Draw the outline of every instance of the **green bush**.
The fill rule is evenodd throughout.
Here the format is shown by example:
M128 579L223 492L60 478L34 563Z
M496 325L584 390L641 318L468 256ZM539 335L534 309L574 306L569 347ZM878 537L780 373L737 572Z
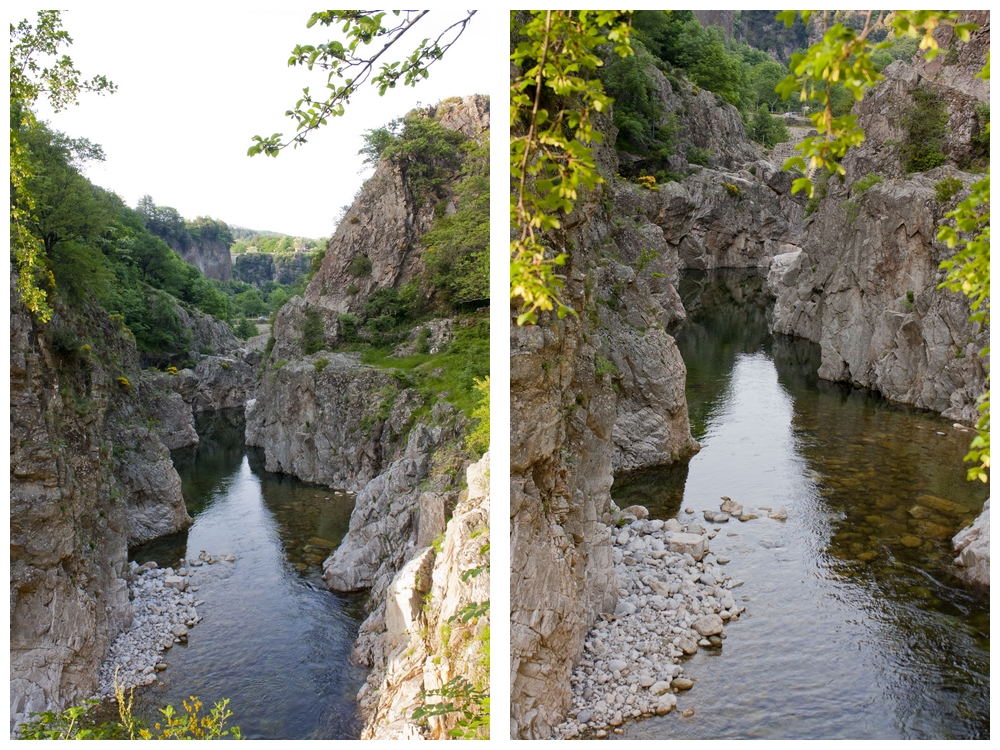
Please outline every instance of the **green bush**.
M711 151L706 148L694 147L689 150L687 157L687 161L691 164L706 167L710 166L713 155Z
M904 166L907 172L924 172L944 164L946 160L943 149L946 134L947 112L941 97L934 90L922 85L914 93L915 105L905 114L903 124L906 131L906 137L900 148Z
M322 372L329 363L329 359L324 357L317 359L314 363L314 368L317 373Z
M301 343L305 354L310 355L322 350L325 346L325 323L321 313L311 307L306 310L304 319L302 325L302 336Z
M258 335L257 326L249 321L246 317L243 317L233 332L236 337L244 340Z
M356 255L349 263L347 269L350 274L356 277L362 277L370 275L372 268L371 260L366 255Z
M947 203L955 195L963 189L964 185L961 180L953 176L949 176L935 183L935 192L936 198L939 203Z
M857 181L852 185L851 190L859 197L863 195L866 191L876 184L884 182L884 179L879 175L872 173L868 173L865 177Z
M747 126L747 134L754 141L769 149L780 143L790 141L790 136L787 126L782 118L772 116L766 104L761 104L757 109L753 118Z

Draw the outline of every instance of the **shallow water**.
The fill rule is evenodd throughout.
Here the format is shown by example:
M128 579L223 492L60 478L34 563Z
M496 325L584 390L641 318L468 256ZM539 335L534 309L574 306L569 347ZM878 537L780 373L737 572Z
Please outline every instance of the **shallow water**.
M131 557L141 563L152 558L162 566L175 565L181 557L196 559L200 551L236 555L236 562L201 567L198 613L205 619L191 630L188 644L177 644L164 655L169 668L159 675L163 684L145 690L136 696L137 713L150 721L158 718L157 708L170 703L178 708L188 696L198 696L206 706L229 697L232 721L250 738L293 739L357 738L359 731L354 697L366 674L347 661L362 617L362 599L327 592L320 579L322 559L346 534L354 497L264 471L260 454L244 447L242 413L220 412L198 418L199 445L173 453L188 510L196 522L189 530L133 550Z
M625 739L734 738L989 738L989 606L987 598L953 576L950 538L975 517L988 494L983 485L966 482L962 460L972 435L929 413L890 404L876 394L818 380L819 350L807 342L768 334L768 306L759 275L728 273L685 276L681 291L690 319L675 335L688 369L688 396L693 432L703 449L685 464L617 477L611 493L620 507L643 503L655 518L681 517L719 528L711 550L732 558L725 571L746 584L735 590L748 612L728 627L722 651L701 651L685 663L685 674L697 680L693 691L679 696L678 712L626 726ZM760 519L711 525L703 520L702 510L718 509L723 494L750 508L787 508L788 520ZM687 719L679 714L688 707L696 713Z

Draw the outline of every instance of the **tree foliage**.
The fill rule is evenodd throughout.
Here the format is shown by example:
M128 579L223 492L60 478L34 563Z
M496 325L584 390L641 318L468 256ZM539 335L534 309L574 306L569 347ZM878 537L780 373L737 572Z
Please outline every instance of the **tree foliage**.
M23 137L38 125L32 108L43 96L57 112L75 103L81 92L114 93L115 85L102 75L84 81L68 55L49 59L58 55L61 48L72 43L72 39L62 27L60 11L38 10L35 26L23 19L16 27L10 24L10 87L11 247L14 265L18 274L17 289L22 302L43 322L49 321L52 313L47 294L38 281L45 276L42 239L34 234L29 225L35 217L36 203L28 184L34 173L33 166L24 146Z
M633 54L629 39L631 30L616 11L550 11L511 12L511 31L518 36L511 59L518 71L511 84L511 140L510 167L512 186L510 216L514 238L511 243L511 299L519 299L522 307L517 323L536 322L538 311L555 310L561 318L571 311L557 296L563 284L556 267L564 265L568 255L547 249L542 233L562 226L558 215L571 213L580 188L592 189L602 182L588 144L600 142L601 134L594 129L593 116L608 109L612 100L604 91L601 81L593 76L603 62L596 48L609 42L620 57Z
M401 39L424 19L431 11L399 11L328 10L313 13L307 24L308 29L316 25L340 27L344 40L332 40L319 45L296 45L288 62L289 66L304 65L310 70L316 67L328 71L324 96L314 97L308 87L303 90L301 99L286 113L296 124L296 134L288 139L280 132L267 137L255 136L247 155L263 153L275 157L288 146L299 147L313 131L327 124L329 118L343 115L352 95L370 79L372 84L378 87L380 96L400 83L409 87L428 77L430 67L441 58L463 33L476 11L467 11L464 17L449 26L434 39L424 38L409 56L390 62L381 59L391 51L397 51ZM369 52L368 47L374 43L375 47Z

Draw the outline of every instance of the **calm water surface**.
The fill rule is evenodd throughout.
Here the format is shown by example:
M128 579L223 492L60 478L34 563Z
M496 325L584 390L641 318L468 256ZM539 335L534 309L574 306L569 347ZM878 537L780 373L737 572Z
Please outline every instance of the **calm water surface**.
M966 482L962 461L972 434L927 413L890 404L876 394L818 380L819 350L814 344L768 334L768 303L760 276L732 273L685 276L681 291L690 319L675 335L689 371L687 389L693 432L703 447L687 464L617 477L612 493L619 506L642 503L658 518L702 519L702 510L717 509L723 494L751 508L785 506L789 519L783 522L766 518L721 524L711 550L733 558L725 570L746 584L734 591L748 609L739 622L728 626L722 652L701 651L685 664L686 673L697 680L694 690L679 698L679 709L694 708L695 716L683 718L676 712L627 726L626 739L730 738L989 738L989 599L953 577L950 537L975 517L988 494L983 485Z
M362 615L362 599L327 592L320 578L322 561L346 534L354 497L263 471L261 456L244 446L242 413L220 412L200 417L197 426L201 441L196 447L173 453L188 510L196 522L188 531L162 539L133 551L136 561L155 560L162 566L175 565L181 557L196 558L202 549L212 554L234 554L237 562L203 566L196 598L206 602L197 609L204 620L190 631L189 644L176 644L166 654L167 670L160 675L163 685L148 689L136 698L140 716L155 720L157 708L170 703L178 708L187 696L198 696L207 705L229 697L234 722L251 738L292 739L356 738L361 728L356 720L354 697L365 675L347 661Z

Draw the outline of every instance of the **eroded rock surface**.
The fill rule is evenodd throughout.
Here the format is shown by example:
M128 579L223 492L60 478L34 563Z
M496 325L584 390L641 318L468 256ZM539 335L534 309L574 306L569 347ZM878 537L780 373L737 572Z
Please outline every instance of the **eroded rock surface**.
M955 562L961 570L963 576L972 582L989 588L990 579L990 501L987 500L981 513L971 527L964 529L953 538L953 545L958 555Z
M637 188L613 181L618 159L608 143L594 152L608 184L581 198L564 234L553 237L557 247L572 247L563 298L580 316L541 320L537 326L511 327L511 735L522 739L548 737L571 705L570 674L582 651L584 635L599 613L615 610L617 585L611 554L611 538L603 521L611 519L610 489L613 470L663 464L698 448L690 435L684 391L684 364L666 327L684 316L676 290L677 252L665 241L663 231L645 218Z
M293 474L306 481L358 492L403 453L412 415L424 402L414 390L400 386L390 371L361 364L356 353L322 353L268 370L256 400L247 403L246 444L264 448L267 471ZM328 364L317 367L317 362L326 359Z
M489 454L468 469L468 490L462 493L439 547L419 547L390 583L383 612L376 610L363 625L355 653L362 652L371 662L372 670L359 696L361 710L366 719L362 739L441 739L457 724L455 715L431 719L426 730L412 718L413 710L423 704L419 692L437 690L459 675L480 690L487 689L488 661L482 640L488 636L490 618L488 608L462 622L462 613L487 602L490 595L488 556L483 550L489 542Z
M897 61L883 72L887 79L870 91L855 109L867 140L844 159L847 180L830 179L815 213L807 219L800 253L783 257L769 277L769 287L776 298L772 331L804 337L821 345L820 377L879 390L886 398L939 412L947 417L967 424L977 420L976 399L986 388L984 360L978 356L990 338L987 329L969 322L970 306L963 295L937 288L945 276L939 265L956 252L936 240L938 228L977 177L956 168L974 157L977 107L986 88L970 83L984 62L985 48L977 31L972 43L963 47L959 57L966 63L934 70L922 64L918 69ZM923 173L906 175L898 144L906 139L906 114L918 106L917 92L929 91L942 102L948 117L947 135L941 146L948 163ZM964 188L943 203L937 199L936 184L945 179L957 180ZM883 178L876 183L855 184L867 175ZM981 57L970 57L977 48Z
M167 452L137 396L141 383L138 357L133 343L103 311L89 307L71 314L59 307L51 322L42 327L15 301L11 316L11 576L11 728L32 712L60 710L92 696L97 686L97 671L115 637L132 619L127 589L127 546L190 524L180 492L180 483Z

